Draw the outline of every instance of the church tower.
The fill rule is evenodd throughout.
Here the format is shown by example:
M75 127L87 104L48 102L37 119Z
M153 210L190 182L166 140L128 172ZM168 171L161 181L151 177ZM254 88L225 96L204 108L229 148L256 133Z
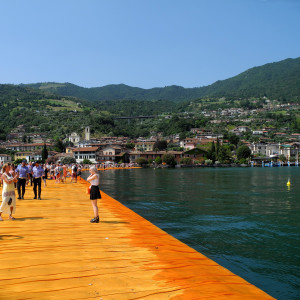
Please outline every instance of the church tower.
M90 140L90 127L89 126L85 128L85 140L88 141Z

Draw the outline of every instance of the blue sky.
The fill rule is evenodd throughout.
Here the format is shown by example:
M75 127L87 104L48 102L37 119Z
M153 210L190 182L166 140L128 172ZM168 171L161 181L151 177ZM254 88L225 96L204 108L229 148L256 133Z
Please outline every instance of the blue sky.
M300 57L300 0L50 0L0 0L0 83L28 83L52 81L59 82L69 82L86 87L93 87L122 83L132 86L147 88L177 85L188 87L199 87L234 76L252 67L289 58Z

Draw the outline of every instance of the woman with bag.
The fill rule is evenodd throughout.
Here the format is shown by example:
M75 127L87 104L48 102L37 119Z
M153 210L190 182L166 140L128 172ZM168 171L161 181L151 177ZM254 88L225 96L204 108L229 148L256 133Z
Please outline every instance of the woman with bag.
M92 223L99 223L99 217L98 212L97 199L101 199L101 196L99 188L99 174L97 174L97 170L95 166L92 166L89 170L91 175L87 178L87 181L90 182L91 186L90 187L90 200L91 200L94 213L94 218L89 221Z
M11 215L16 211L16 205L15 192L14 183L17 182L18 175L12 176L10 172L10 167L8 164L4 164L2 171L3 186L2 195L2 203L0 209L0 221L3 221L2 216L1 216L3 212L8 213L11 220L12 220L16 219Z

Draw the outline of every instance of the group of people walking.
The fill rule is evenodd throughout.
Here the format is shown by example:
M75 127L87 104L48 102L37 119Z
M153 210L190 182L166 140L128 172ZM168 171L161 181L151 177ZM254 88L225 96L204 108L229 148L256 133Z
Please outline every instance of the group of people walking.
M29 164L27 167L27 163L24 159L21 164L15 169L15 173L17 174L17 183L18 199L24 199L25 191L25 187L28 182L31 181L31 187L33 182L34 199L37 199L37 195L39 200L41 200L41 181L43 177L45 180L45 170L40 166L39 162L35 162L34 164Z
M37 162L27 164L27 160L23 160L22 163L15 168L13 164L4 164L2 168L1 182L3 183L2 196L2 202L0 208L0 221L3 221L2 213L6 213L9 214L9 219L14 220L13 214L16 210L16 204L15 187L17 188L18 198L19 200L24 199L26 188L30 180L31 186L33 185L34 199L38 199L41 200L41 192L42 178L44 181L44 186L46 186L46 181L48 177L48 172L55 177L57 183L63 179L66 180L68 173L68 167L59 165L55 166L49 166L45 165L43 167ZM92 223L99 223L99 218L97 200L101 198L99 187L100 180L99 179L99 175L95 166L89 167L90 175L86 180L91 183L90 190L90 197L92 204L94 214L94 218L89 221ZM77 175L81 175L81 168L74 164L71 168L71 182L77 182Z

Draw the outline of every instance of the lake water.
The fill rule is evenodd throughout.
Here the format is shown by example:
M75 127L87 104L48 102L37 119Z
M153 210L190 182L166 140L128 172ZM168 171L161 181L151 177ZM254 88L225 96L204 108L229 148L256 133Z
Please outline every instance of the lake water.
M277 168L200 168L178 169L154 169L110 170L100 173L101 179L101 189L108 194L173 236L202 253L263 290L278 299L300 299L300 265L300 167L281 167ZM289 178L291 182L290 188L286 184Z

